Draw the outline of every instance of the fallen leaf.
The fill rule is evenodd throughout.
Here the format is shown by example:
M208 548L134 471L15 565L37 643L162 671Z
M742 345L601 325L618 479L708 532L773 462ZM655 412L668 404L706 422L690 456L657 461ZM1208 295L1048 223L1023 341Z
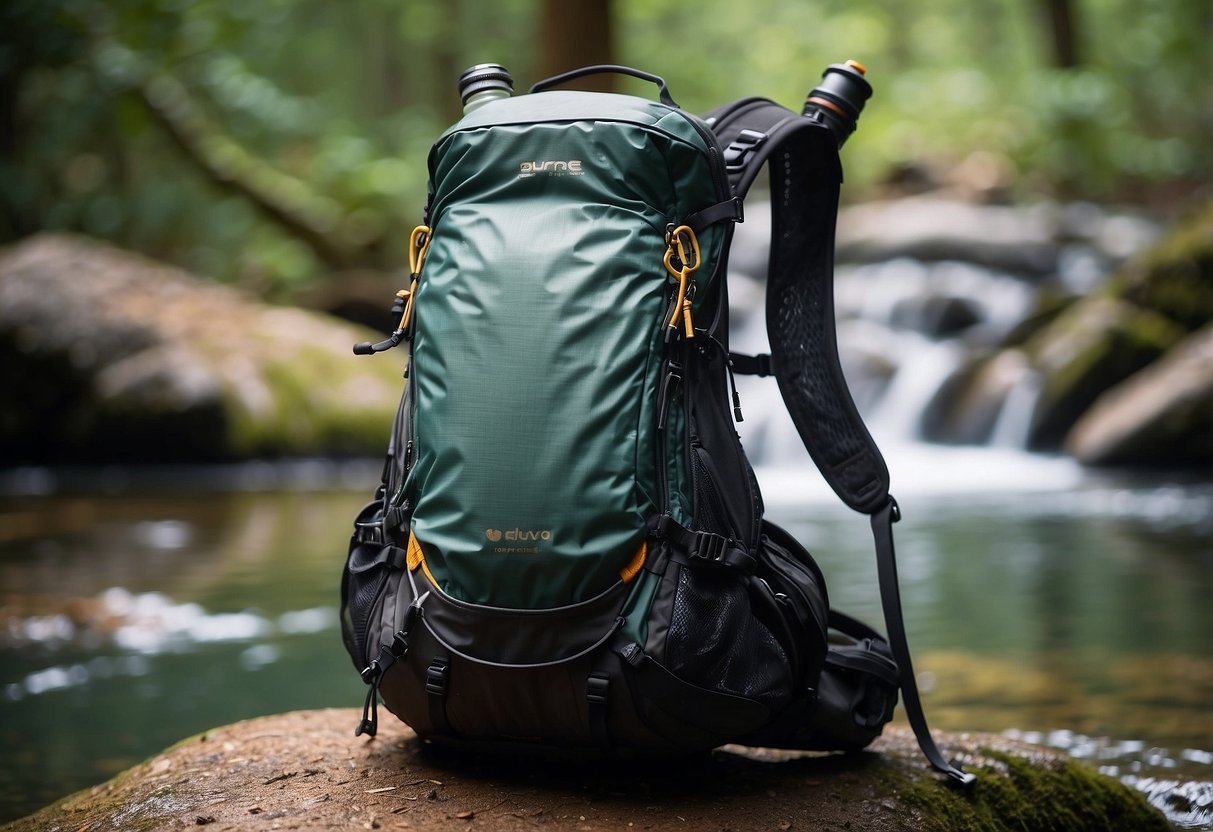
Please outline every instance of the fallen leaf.
M465 811L459 813L455 815L456 818L461 819L470 819L474 817L475 813L474 811Z

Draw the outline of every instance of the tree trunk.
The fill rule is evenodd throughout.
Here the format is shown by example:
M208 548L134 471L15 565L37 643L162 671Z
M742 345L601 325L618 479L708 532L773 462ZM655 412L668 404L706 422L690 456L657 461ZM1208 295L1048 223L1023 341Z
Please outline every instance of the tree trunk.
M1060 68L1069 68L1077 66L1081 61L1081 51L1079 43L1079 34L1076 13L1076 0L1041 0L1041 6L1052 41L1053 64Z
M539 77L546 77L587 65L616 63L615 55L612 6L611 0L579 0L573 3L566 0L543 0L541 11ZM576 88L599 91L614 91L618 77L609 73L584 77L576 82Z

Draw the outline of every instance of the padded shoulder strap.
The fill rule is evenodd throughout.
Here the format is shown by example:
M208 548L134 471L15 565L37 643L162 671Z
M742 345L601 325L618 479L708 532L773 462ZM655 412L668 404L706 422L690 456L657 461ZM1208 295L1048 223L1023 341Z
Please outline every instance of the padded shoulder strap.
M921 706L905 631L897 578L892 528L900 513L889 491L889 474L883 458L853 402L838 359L833 298L834 235L842 175L835 136L825 127L766 99L752 98L728 104L706 116L722 145L729 178L736 195L743 199L764 163L770 167L772 230L767 281L767 327L772 351L770 365L794 423L806 447L825 479L848 506L871 516L885 620L894 657L898 665L903 704L919 744L931 765L957 783L969 787L976 778L946 759L933 741Z
M767 295L767 324L772 353L771 367L799 435L826 480L848 507L872 515L889 501L889 476L886 464L854 404L840 366L837 349L833 297L834 232L842 174L834 137L826 128L768 100L754 98L735 102L707 115L723 147L728 174L736 195L744 197L765 162L770 167L772 226Z

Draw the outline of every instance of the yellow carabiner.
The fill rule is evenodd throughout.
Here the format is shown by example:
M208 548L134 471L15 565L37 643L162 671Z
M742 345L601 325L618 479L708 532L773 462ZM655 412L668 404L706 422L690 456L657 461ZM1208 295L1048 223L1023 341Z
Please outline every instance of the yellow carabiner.
M663 260L664 266L671 275L677 277L690 274L699 269L700 261L700 250L698 240L690 226L682 225L667 234L667 248ZM676 254L679 261L679 268L674 268L673 259ZM694 258L688 257L687 240L690 240L690 252Z
M424 225L417 225L410 234L409 251L410 272L415 278L420 272L429 249L431 228Z
M682 225L667 234L667 249L663 258L663 263L668 273L679 280L678 290L667 327L677 330L681 318L686 338L694 338L694 332L691 316L691 304L687 296L689 276L700 267L700 249L696 235L689 226ZM673 262L675 255L678 259L678 269Z
M402 316L397 329L401 331L408 331L412 319L416 294L421 270L428 252L430 241L430 227L423 225L419 225L413 229L410 235L409 260L410 266L410 289L398 291L397 296L405 300L405 304Z

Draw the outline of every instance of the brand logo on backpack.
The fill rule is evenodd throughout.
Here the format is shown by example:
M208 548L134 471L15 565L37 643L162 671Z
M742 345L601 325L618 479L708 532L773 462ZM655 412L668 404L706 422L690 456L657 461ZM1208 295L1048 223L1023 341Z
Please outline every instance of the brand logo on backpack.
M552 176L571 175L583 175L582 160L553 161L524 161L520 163L519 178L531 177L541 174Z
M492 547L493 552L504 554L540 554L540 548L536 545L522 545L528 543L536 543L540 541L551 541L552 533L549 529L535 530L525 530L517 528L505 530L490 528L485 530L485 537L491 543L496 544L506 540L512 545L500 545Z
M493 528L485 530L485 538L491 542L498 542L504 539L508 541L551 541L552 533L549 529L535 530L523 530L519 528L504 531Z

